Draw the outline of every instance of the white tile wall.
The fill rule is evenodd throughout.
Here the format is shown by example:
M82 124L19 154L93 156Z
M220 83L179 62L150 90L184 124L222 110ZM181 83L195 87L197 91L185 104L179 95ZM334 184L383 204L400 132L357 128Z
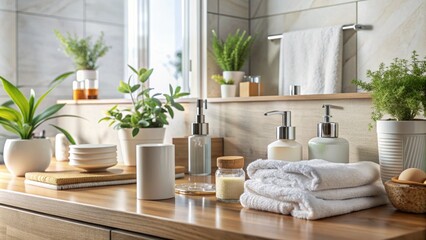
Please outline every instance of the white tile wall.
M222 14L227 15L244 18L249 18L249 0L220 0L219 3L219 13Z
M0 10L10 10L12 11L16 10L16 0L0 0Z
M32 13L44 15L54 16L64 18L72 18L76 19L83 20L84 14L83 10L84 4L84 0L59 0L61 1L53 0L18 0L17 3L18 11L28 13Z
M218 13L218 3L219 5L218 1L220 0L207 0L207 12L210 13Z
M85 15L87 21L93 21L109 23L118 24L124 24L124 7L123 0L85 0Z
M4 11L0 11L0 22L2 23L2 27L0 27L0 37L1 41L0 48L0 75L13 83L16 83L16 13ZM4 95L2 91L0 91L0 95Z
M422 57L426 56L426 0L376 0L374 1L367 1L358 3L358 22L373 25L373 31L359 31L358 36L358 75L360 79L367 81L366 73L367 69L376 70L381 62L388 64L395 58L409 58L413 50L416 50Z

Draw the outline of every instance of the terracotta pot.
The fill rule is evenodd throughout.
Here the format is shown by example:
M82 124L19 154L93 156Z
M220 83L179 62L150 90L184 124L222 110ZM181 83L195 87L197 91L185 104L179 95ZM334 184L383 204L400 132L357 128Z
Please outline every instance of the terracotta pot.
M33 139L29 140L15 139L8 139L5 144L4 151L4 161L7 168L13 175L18 176L24 176L26 172L36 172L45 171L49 165L51 160L51 142L47 139Z
M165 134L165 128L140 128L139 134L132 138L132 129L120 129L118 132L119 141L122 155L123 163L128 166L136 166L136 145L141 144L159 143L163 143Z
M391 179L392 177L397 176L404 170L408 168L418 168L426 171L426 120L401 121L385 120L377 121L377 130L380 168L382 181L385 182Z

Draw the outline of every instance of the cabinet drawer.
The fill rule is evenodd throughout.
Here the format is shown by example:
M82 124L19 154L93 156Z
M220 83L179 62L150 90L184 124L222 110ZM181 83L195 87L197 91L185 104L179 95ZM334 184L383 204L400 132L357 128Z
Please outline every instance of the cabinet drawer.
M109 240L110 236L110 232L109 229L65 220L59 218L47 216L8 207L0 205L0 239L21 240L29 240L27 239L36 240L73 240L77 239L82 240L94 240L92 239L101 240Z
M162 238L158 238L151 236L134 233L132 233L120 230L112 230L111 233L111 240L151 240L160 239Z

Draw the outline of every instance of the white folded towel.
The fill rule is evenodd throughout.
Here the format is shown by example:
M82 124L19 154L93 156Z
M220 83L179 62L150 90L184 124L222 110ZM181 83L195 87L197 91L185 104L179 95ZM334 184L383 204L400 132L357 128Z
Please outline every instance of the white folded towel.
M270 198L247 191L240 196L240 201L243 207L258 210L273 212L288 215L290 214L294 217L313 220L353 212L382 205L387 203L387 199L386 195L380 195L372 197L353 198L344 200L324 200L316 198L312 196L294 196L287 201L281 201Z
M335 93L341 92L342 85L343 37L342 26L327 27L284 33L281 42L280 48L279 83L279 95L289 95L289 85L301 85L301 94L312 94Z
M282 187L277 185L271 184L266 184L256 180L247 180L245 183L245 191L251 192L256 194L281 201L291 201L297 198L304 198L313 197L318 199L329 200L342 200L354 198L368 197L386 194L384 187L381 181L377 181L372 184L349 188L333 189L318 191L309 191L298 188L288 187Z
M371 184L377 181L380 177L379 170L379 165L373 162L366 161L353 163L334 163L318 159L295 162L290 162L278 160L263 160L259 159L249 164L247 168L248 176L252 179L257 179L264 183L269 183L284 187L293 187L313 191L354 187Z

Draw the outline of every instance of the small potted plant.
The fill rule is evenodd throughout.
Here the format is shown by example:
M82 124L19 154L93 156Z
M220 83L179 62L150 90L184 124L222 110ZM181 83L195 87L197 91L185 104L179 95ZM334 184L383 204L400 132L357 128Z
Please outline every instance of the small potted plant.
M162 94L160 93L150 94L152 88L147 88L146 84L154 69L141 68L138 70L130 66L129 67L137 76L138 83L132 85L129 77L127 83L121 81L118 90L120 93L129 94L132 102L131 108L118 109L118 104L108 110L105 117L99 120L99 122L106 121L110 121L110 126L114 125L114 129L118 129L118 133L124 164L130 166L136 165L135 153L137 144L148 143L162 143L164 140L165 130L164 126L169 124L168 117L174 118L174 109L183 111L184 107L179 103L174 100L189 95L189 93L181 92L181 87L179 86L174 89L169 85L170 94ZM158 99L159 95L165 97L165 103Z
M216 61L219 66L223 71L223 77L226 81L233 80L238 90L239 83L243 80L245 73L241 70L249 54L250 49L253 43L254 39L252 36L246 34L246 31L240 32L240 29L237 29L235 34L229 34L224 42L220 39L219 39L215 31L212 31L213 37L212 41L213 53Z
M224 98L231 97L235 97L236 95L236 87L233 80L231 79L226 80L222 75L221 75L215 74L217 75L212 75L212 77L211 78L221 86L221 97Z
M414 119L422 113L426 116L425 110L426 106L426 56L422 61L418 59L418 55L414 50L410 60L396 58L388 67L382 63L377 71L368 70L367 75L371 80L371 82L364 82L357 80L352 81L358 86L365 90L371 92L373 107L372 118L377 124L378 143L382 180L386 181L394 176L398 176L404 169L411 168L418 168L426 170L426 120L422 119ZM381 120L387 114L392 118L385 120ZM372 126L370 123L370 130Z
M65 37L59 31L55 31L56 36L59 40L64 50L65 54L73 60L76 68L76 82L73 83L73 90L79 90L74 93L76 93L84 91L84 95L80 94L74 94L73 97L75 100L84 98L91 99L98 99L98 84L99 74L97 70L97 60L105 55L108 51L111 48L105 44L103 31L94 44L91 41L91 36L80 38L76 35L72 35L68 32Z
M43 171L49 166L51 158L51 145L49 139L33 139L33 133L39 126L47 121L61 117L76 117L73 115L54 115L66 105L64 104L55 104L45 109L40 113L36 112L39 106L45 98L58 84L53 86L46 92L37 99L32 89L29 98L26 98L20 90L4 78L0 76L4 90L13 102L17 109L10 106L0 106L0 125L7 131L20 138L6 140L3 154L6 167L11 173L17 176L24 176L25 172L39 171ZM63 133L72 144L75 144L75 141L67 131L55 125L51 125Z

